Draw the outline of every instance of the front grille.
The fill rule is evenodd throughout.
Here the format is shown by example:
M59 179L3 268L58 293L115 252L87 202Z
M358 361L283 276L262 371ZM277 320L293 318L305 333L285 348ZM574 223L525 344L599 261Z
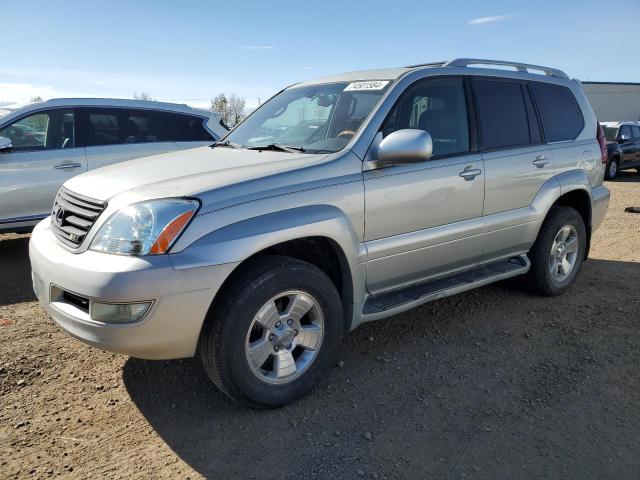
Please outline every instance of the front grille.
M56 197L52 211L51 224L54 232L61 242L70 247L77 248L83 241L87 233L95 221L106 207L106 203L98 200L93 199L71 192L65 188L61 188Z

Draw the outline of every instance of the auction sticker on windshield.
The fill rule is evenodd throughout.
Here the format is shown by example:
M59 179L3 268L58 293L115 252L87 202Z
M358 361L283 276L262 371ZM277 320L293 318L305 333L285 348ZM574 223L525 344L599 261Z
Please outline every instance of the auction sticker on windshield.
M385 80L386 81L362 81L350 83L344 90L345 92L352 91L372 91L381 90L390 82Z

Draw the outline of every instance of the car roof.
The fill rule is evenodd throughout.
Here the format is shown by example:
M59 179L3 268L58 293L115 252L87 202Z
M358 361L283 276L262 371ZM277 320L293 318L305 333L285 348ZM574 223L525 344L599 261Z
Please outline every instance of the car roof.
M212 112L207 110L194 108L187 105L167 102L112 98L55 98L44 101L31 103L22 108L36 107L57 107L80 106L120 107L166 110L179 112L192 113L197 112L209 116Z
M480 71L486 71L495 76L514 76L536 79L542 77L566 80L570 78L562 71L554 68L516 62L482 59L462 58L452 60L417 64L404 67L353 71L317 78L294 84L290 87L299 87L326 83L349 82L372 80L389 80L394 81L409 72L415 70L444 68L449 72L457 71L461 73L476 73ZM471 72L467 67L473 67Z
M297 87L327 83L348 82L371 80L394 80L398 78L411 70L412 68L404 67L402 68L372 69L368 70L353 71L321 77L314 79L298 83L293 86Z
M640 125L640 121L616 121L614 122L608 121L606 122L601 122L602 127L603 126L615 128L613 127L619 127L623 125Z

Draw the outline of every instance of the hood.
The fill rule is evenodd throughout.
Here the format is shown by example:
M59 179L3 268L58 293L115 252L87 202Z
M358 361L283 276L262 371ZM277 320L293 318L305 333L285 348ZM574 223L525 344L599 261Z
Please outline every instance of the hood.
M306 154L239 149L202 147L194 149L179 151L141 158L119 163L90 171L74 177L65 183L65 187L74 192L92 198L105 201L121 193L135 190L136 197L151 198L189 196L242 182L248 180L316 163L328 155Z

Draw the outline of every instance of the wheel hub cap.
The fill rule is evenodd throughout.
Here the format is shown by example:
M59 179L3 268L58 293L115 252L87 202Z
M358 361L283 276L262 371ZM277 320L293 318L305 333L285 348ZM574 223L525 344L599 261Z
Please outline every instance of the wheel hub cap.
M556 236L552 245L549 263L549 269L553 278L558 281L563 281L567 279L573 270L577 262L578 254L578 237L577 232L572 225L566 225L560 229Z
M317 356L324 334L324 320L318 301L308 293L300 291L286 291L272 298L261 307L254 317L248 331L245 344L245 355L250 369L259 379L267 383L288 383L301 375Z

